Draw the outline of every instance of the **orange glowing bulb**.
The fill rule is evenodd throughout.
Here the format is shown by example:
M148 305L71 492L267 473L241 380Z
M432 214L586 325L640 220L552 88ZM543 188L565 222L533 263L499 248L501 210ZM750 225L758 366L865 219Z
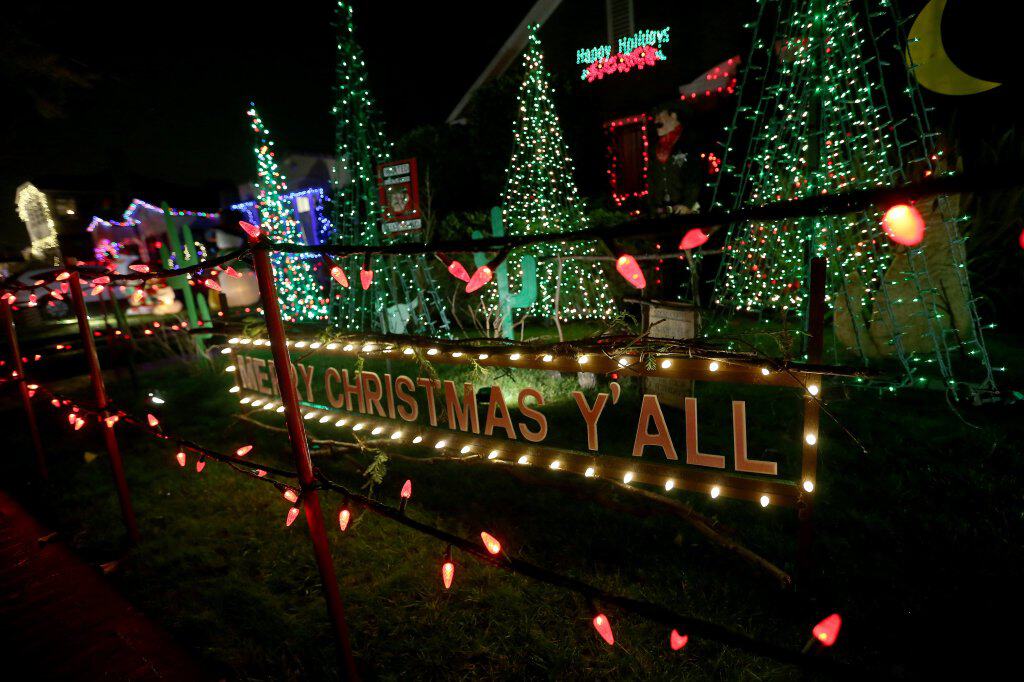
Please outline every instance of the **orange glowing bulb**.
M286 527L290 527L293 523L297 517L300 511L298 507L293 506L289 510L286 517Z
M400 493L400 497L407 500L411 498L412 492L412 485L411 480L407 480L404 484Z
M337 265L333 265L330 269L330 275L339 285L345 288L350 288L350 283L343 269Z
M211 278L207 278L203 282L207 288L216 291L221 291L221 288L219 284L215 279Z
M699 228L692 228L685 233L679 245L680 250L690 250L701 246L708 241L709 235Z
M636 259L632 255L626 254L622 254L616 261L616 269L623 278L632 286L638 289L642 289L646 287L646 280L642 271Z
M65 271L60 273L55 277L56 281L62 281L66 280L70 278L70 273Z
M339 525L341 531L346 531L351 518L351 513L348 508L344 508L340 510L338 519Z
M916 246L923 240L925 232L925 223L919 211L913 206L906 204L897 204L886 211L883 220L883 229L892 241L905 246Z
M595 629L608 645L614 645L614 638L610 624L607 618L603 613L599 613L594 618L592 622Z
M112 415L105 418L105 423L108 428L112 428L120 418L116 415Z
M493 271L489 266L485 265L476 270L472 276L468 281L465 289L466 293L472 293L490 282L493 276Z
M80 418L76 418L75 422L74 423L74 428L76 431L81 429L85 424L84 420Z
M677 651L685 647L688 642L688 635L681 635L677 630L673 629L670 634L670 646L673 651Z
M253 447L252 445L246 445L239 447L236 451L236 456L241 457L245 456L252 451Z
M493 536L486 532L481 532L480 536L488 552L494 555L501 553L501 543Z
M147 414L147 421L150 427L154 428L158 427L160 422L155 416L151 414Z
M827 617L816 625L812 631L813 637L824 646L832 646L835 642L838 636L842 622L839 614L835 613Z
M187 460L186 453L183 451L178 451L175 457L180 467L185 467Z
M298 495L295 490L288 488L283 493L284 499L294 504L298 501Z
M144 264L133 264L129 265L129 269L133 270L133 271L145 274L150 272L149 266Z
M441 570L442 575L442 579L445 589L450 589L452 584L455 570L455 566L453 562L449 560L444 563Z
M267 471L260 469L258 469L256 473L258 478L262 478L267 476Z

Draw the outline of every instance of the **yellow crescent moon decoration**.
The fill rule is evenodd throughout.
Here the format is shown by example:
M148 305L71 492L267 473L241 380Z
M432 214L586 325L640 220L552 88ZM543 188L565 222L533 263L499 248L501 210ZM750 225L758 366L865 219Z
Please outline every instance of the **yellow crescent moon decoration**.
M907 64L911 67L916 66L913 72L920 85L937 93L948 95L968 95L980 93L996 87L1002 84L976 78L964 72L951 60L942 43L941 30L941 21L947 0L931 0L923 9L913 23L908 37Z

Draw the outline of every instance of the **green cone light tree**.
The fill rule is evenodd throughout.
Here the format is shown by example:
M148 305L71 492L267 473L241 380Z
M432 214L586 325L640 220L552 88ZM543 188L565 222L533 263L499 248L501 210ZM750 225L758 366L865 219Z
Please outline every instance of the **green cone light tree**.
M909 181L945 171L946 162L930 130L918 87L901 63L905 47L898 37L900 22L887 0L867 0L863 5L837 0L761 0L738 106L729 134L722 169L714 184L713 208L733 208ZM992 374L968 280L957 207L944 199L917 205L928 223L924 242L910 248L893 243L882 230L882 210L774 222L758 221L730 225L716 282L716 301L727 313L755 314L764 322L806 320L809 263L814 256L827 258L827 297L834 334L833 352L836 361L895 359L902 366L904 382L924 383L933 378L955 387L955 363L974 386L991 386ZM724 333L724 323L711 328Z
M281 197L288 192L286 179L277 163L270 133L252 103L247 113L255 136L255 151L257 166L256 200L262 227L272 241L304 244L305 240L300 224L294 217L292 206ZM315 269L320 262L315 254L292 254L271 252L271 261L283 319L292 322L307 322L327 320L328 300L324 286L318 281Z
M514 150L508 167L506 184L501 198L504 227L508 235L566 232L586 228L588 220L574 180L574 169L554 107L553 92L545 65L536 25L531 25L523 60L525 75L517 96L518 114L514 131ZM598 254L596 243L554 243L529 247L529 253L537 258L537 298L522 314L555 318L561 320L608 318L612 315L613 305L607 274L599 263L594 261L558 260L555 256ZM522 278L520 265L509 267L509 279L515 282ZM509 263L520 263L514 251ZM492 299L490 306L498 310Z
M338 58L335 74L335 101L332 111L336 119L336 165L332 190L332 230L329 243L366 246L383 244L377 175L378 164L391 160L392 147L385 137L367 81L367 72L362 50L355 38L352 6L342 0L337 4ZM449 327L444 304L425 258L421 256L389 257L374 256L367 259L356 257L339 259L338 263L346 272L352 286L347 288L332 280L330 318L333 325L350 331L410 332L448 336ZM422 239L421 231L390 236L386 241L392 243ZM364 290L359 274L372 271L374 280Z

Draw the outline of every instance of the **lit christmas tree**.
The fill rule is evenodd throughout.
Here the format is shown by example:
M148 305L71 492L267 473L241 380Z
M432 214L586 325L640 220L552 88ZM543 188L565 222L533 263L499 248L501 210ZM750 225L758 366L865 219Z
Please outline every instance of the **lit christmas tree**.
M300 225L294 217L291 205L280 197L287 192L286 179L277 164L270 133L252 104L247 113L256 138L255 152L257 161L256 201L262 226L272 241L302 244L306 241ZM291 254L272 252L271 258L283 319L294 322L322 321L327 319L328 300L323 286L318 282L315 271L320 261L315 254Z
M382 244L381 216L377 171L378 164L391 160L392 147L384 135L367 82L363 52L355 39L352 7L343 0L339 0L337 10L339 34L336 73L336 99L332 111L336 118L336 156L338 167L333 183L333 231L329 238L330 243L367 246ZM334 325L351 331L410 332L448 336L449 327L444 304L425 258L421 256L397 258L375 256L367 260L355 257L337 260L354 284L348 289L332 281L331 300L331 320ZM422 237L422 231L388 236L387 243L417 240ZM373 282L364 290L354 273L373 272Z
M565 232L587 228L588 220L573 177L574 169L554 107L553 92L544 63L536 24L529 28L528 44L524 56L525 76L517 96L518 114L514 133L515 141L502 198L503 223L509 235ZM553 256L591 255L598 253L596 242L584 243L553 243L530 247L528 252L537 257L537 298L524 314L557 318L561 320L605 318L611 316L614 306L605 269L596 261L556 260ZM512 280L522 279L522 271L513 250L509 275Z
M900 64L905 45L891 42L900 24L890 3L883 0L866 1L867 14L844 0L762 0L752 47L722 169L715 184L714 208L732 208L909 181L944 171L945 160L928 128L919 90L903 68L886 66L886 62ZM955 385L953 363L961 357L978 361L970 376L975 385L991 386L992 376L966 271L956 208L946 200L917 205L929 224L924 241L916 247L899 246L888 239L881 228L881 211L784 221L731 224L716 282L717 302L731 311L755 313L766 323L772 315L793 319L806 316L809 262L816 255L827 258L827 299L832 312L836 360L853 353L865 362L883 357L897 358L905 370L906 381L926 382L920 366L935 365L946 385Z

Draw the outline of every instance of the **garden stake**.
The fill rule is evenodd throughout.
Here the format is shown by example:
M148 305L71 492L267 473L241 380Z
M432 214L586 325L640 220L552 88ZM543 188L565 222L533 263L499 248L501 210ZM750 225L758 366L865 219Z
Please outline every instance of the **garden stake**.
M44 480L48 478L45 456L38 427L27 384L12 313L10 304L4 299L0 303L10 351L12 367L15 373L28 423L32 440L36 455L37 474Z
M270 341L295 464L299 478L302 502L323 587L329 615L334 629L342 665L342 679L357 680L359 676L352 655L348 629L327 538L302 416L295 386L290 372L291 364L268 252L266 249L257 247L253 253L253 262L264 310L264 316Z
M139 534L119 448L114 429L116 425L106 422L108 400L88 318L81 286L80 274L76 271L72 271L68 280L74 308L83 345L83 351L89 364L90 376L96 403L101 412L100 424L109 456L123 518L131 543L139 542Z

